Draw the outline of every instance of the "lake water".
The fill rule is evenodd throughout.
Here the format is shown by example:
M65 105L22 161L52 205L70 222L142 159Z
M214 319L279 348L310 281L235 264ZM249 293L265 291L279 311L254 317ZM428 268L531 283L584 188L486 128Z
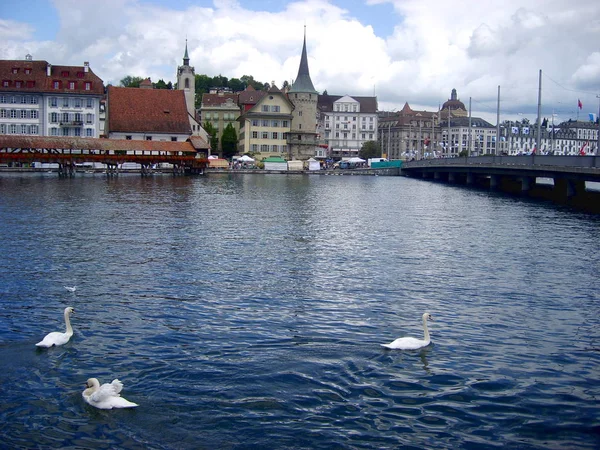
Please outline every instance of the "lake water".
M363 449L382 448L493 449L600 448L600 218L549 204L472 189L398 177L248 175L192 177L82 174L63 180L54 174L0 175L0 438L5 448L296 449ZM89 376L106 383L118 377L125 385L123 396L141 406L133 410L97 410L86 404L80 395ZM389 351L378 345L402 336L422 337L421 315L427 310L433 317L430 327L433 344L421 351ZM47 332L64 330L62 310L73 305L73 339L64 346L41 351L34 346Z

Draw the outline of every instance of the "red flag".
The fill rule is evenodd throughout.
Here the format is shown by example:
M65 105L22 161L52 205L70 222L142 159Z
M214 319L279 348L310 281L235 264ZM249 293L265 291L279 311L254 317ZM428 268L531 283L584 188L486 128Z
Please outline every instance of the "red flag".
M581 156L585 156L586 154L585 150L588 144L588 142L584 143L579 152L580 157Z
M583 104L582 106L582 102L578 99L578 107L581 111Z

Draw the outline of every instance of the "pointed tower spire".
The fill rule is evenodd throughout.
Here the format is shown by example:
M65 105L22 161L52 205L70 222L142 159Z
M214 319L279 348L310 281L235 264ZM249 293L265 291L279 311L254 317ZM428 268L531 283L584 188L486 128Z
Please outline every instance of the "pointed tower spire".
M186 37L185 53L183 59L183 63L185 66L189 66L189 61L188 50L187 43L187 39Z
M310 78L307 55L306 46L306 25L304 28L304 38L300 64L297 77L292 86L289 92L317 93Z

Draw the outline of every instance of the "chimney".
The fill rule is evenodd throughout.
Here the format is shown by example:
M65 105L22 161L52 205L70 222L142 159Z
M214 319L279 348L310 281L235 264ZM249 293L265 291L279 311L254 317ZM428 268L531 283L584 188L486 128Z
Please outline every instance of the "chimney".
M89 72L89 62L85 61L87 62L84 62L84 72L87 73Z
M51 64L48 63L47 68L47 76L50 77L51 75Z

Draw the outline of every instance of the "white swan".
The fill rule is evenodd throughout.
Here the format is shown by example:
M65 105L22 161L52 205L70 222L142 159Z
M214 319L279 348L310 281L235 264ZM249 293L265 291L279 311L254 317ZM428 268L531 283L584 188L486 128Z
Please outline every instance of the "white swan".
M64 286L66 290L67 290L74 293L76 290L77 289L76 286Z
M424 313L422 317L423 321L424 334L424 338L423 340L411 337L407 337L399 338L388 344L380 344L380 345L389 349L414 350L428 346L431 342L429 331L427 325L427 320L433 320L432 316L428 313Z
M66 307L64 311L64 315L66 326L66 330L64 333L58 332L53 332L49 333L44 337L42 341L36 343L36 346L46 348L54 346L59 346L67 343L73 334L73 330L70 323L70 315L75 312L74 308L70 307Z
M122 382L120 380L116 379L111 382L100 385L99 380L95 378L87 379L86 388L82 393L84 400L90 405L100 409L127 408L140 406L138 404L131 402L120 396L123 386Z

